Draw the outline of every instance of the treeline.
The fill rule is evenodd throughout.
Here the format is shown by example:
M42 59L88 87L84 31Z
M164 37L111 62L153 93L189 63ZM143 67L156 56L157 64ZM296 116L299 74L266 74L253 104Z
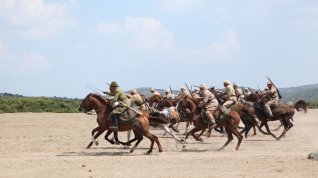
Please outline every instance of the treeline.
M5 113L26 112L45 112L66 113L73 113L78 112L78 108L80 104L81 100L82 99L71 99L67 98L51 97L52 98L44 97L31 97L15 96L11 96L3 95L1 96L0 97L0 113Z

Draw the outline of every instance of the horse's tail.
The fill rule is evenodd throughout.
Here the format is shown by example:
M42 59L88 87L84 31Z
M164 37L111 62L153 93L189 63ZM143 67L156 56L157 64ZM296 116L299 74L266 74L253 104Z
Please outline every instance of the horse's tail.
M304 111L302 112L307 113L308 109L308 103L303 100L301 100L297 101L294 105L295 109L299 112L300 111Z

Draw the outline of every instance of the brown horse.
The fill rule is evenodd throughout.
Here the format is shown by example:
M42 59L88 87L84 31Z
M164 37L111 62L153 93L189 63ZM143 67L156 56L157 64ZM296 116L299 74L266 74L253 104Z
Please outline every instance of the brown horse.
M218 150L220 150L224 149L233 139L233 134L238 138L238 142L235 149L239 150L240 145L243 138L243 137L239 132L237 129L241 119L240 118L239 114L235 111L234 110L230 110L228 116L228 118L223 119L218 122L217 123L217 127L224 127L227 133L228 139L224 145ZM187 98L182 101L184 101L183 105L187 105L192 107L194 109L192 110L191 110L193 122L195 127L187 133L185 139L187 139L190 134L198 141L203 141L199 137L194 134L197 132L206 130L208 127L208 122L206 122L204 118L202 118L200 109L196 106L198 106L198 102L194 101L196 100L194 99ZM213 114L215 118L217 117L216 112L213 113Z
M95 128L95 129L99 128L97 133L94 137L94 139L96 135L98 135L96 138L106 130L108 130L111 125L112 127L112 120L107 118L111 117L110 116L112 109L109 100L106 99L101 96L96 94L90 93L84 99L80 105L79 110L85 112L89 111L94 109L96 111L97 115L97 121L99 125L99 127ZM138 125L131 125L124 123L119 122L118 132L119 131L125 131L134 130L136 137L136 138L132 140L137 140L136 144L130 149L131 154L134 150L142 140L144 136L148 138L151 142L151 145L149 149L146 153L147 154L153 153L152 152L152 151L154 143L155 141L159 149L159 153L163 151L160 143L158 137L157 137L149 132L149 125L148 114L146 111L142 111L141 110L142 114L136 117L138 117ZM93 133L94 129L92 132Z
M165 98L161 96L157 95L152 96L149 100L149 105L154 107L156 109L161 110L165 108L168 108L174 106L174 102L173 99L169 98Z
M293 123L290 121L292 120L295 113L297 110L297 112L302 111L306 114L308 106L306 102L302 100L297 101L294 105L289 105L284 103L280 103L272 109L273 114L273 118L269 119L268 118L264 108L265 106L265 101L261 100L255 103L254 102L254 106L255 112L258 118L261 121L260 128L264 125L269 135L272 135L277 141L279 140L286 135L287 131L291 129L293 127ZM278 121L276 120L281 121L284 127L283 131L279 137L276 137L270 130L268 125L268 121Z

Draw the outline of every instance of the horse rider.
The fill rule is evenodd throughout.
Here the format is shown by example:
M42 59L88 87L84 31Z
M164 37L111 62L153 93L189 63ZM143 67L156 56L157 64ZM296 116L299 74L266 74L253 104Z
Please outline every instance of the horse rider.
M236 102L237 100L235 93L235 91L229 80L225 80L223 83L225 88L225 95L222 96L222 98L226 101L223 104L224 107L228 108Z
M209 129L212 129L216 127L217 125L213 116L211 112L215 111L218 107L218 102L214 95L209 91L207 86L206 85L202 83L199 87L199 95L204 99L199 103L198 107L201 108L204 113L209 120L210 122Z
M277 89L273 85L269 80L267 84L268 89L266 91L266 87L265 89L265 93L264 97L267 97L269 99L265 104L265 111L268 115L269 118L272 118L273 116L270 106L275 105L277 105L279 102L279 97Z
M166 89L165 92L165 96L166 94L165 98L169 99L173 99L174 98L172 94L169 89Z
M194 91L192 93L192 97L195 99L200 99L201 98L199 94L199 90L198 89L194 89Z
M245 102L243 93L241 88L239 87L235 84L233 86L235 93L236 96L238 101L242 103L244 103Z
M191 96L190 92L185 88L187 87L182 86L180 89L180 93L176 98L176 100L184 99L186 97L191 97Z
M139 108L144 110L145 109L145 105L143 100L139 94L136 89L132 89L130 92L130 94L131 106L135 106L139 107Z
M150 91L154 97L155 96L158 95L156 96L161 96L161 94L153 88L151 88Z
M111 106L114 108L112 112L111 111L111 116L113 124L113 126L109 128L113 130L113 131L117 131L118 129L118 121L120 117L127 108L127 106L131 106L131 102L130 100L125 93L120 89L118 84L116 81L112 81L109 88L110 92L104 92L104 93L114 97L110 102Z

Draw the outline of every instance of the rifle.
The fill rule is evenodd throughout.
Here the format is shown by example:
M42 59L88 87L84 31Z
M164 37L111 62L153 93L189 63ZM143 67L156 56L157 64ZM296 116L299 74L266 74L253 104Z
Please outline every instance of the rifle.
M170 85L169 88L172 95L173 93Z
M260 94L263 94L261 90L260 89L259 85L257 85L257 86L259 90Z
M266 76L268 79L276 89L276 90L278 94L280 100L282 97L277 87L276 86L271 80L268 76Z
M194 98L192 93L192 89L191 91L186 83L185 84L185 85L190 92L191 97Z
M93 88L103 93L103 91L92 85L88 83L85 84L89 85L86 87L89 87L91 90ZM93 89L93 91L94 91L94 90ZM98 92L97 91L97 93L98 93Z

